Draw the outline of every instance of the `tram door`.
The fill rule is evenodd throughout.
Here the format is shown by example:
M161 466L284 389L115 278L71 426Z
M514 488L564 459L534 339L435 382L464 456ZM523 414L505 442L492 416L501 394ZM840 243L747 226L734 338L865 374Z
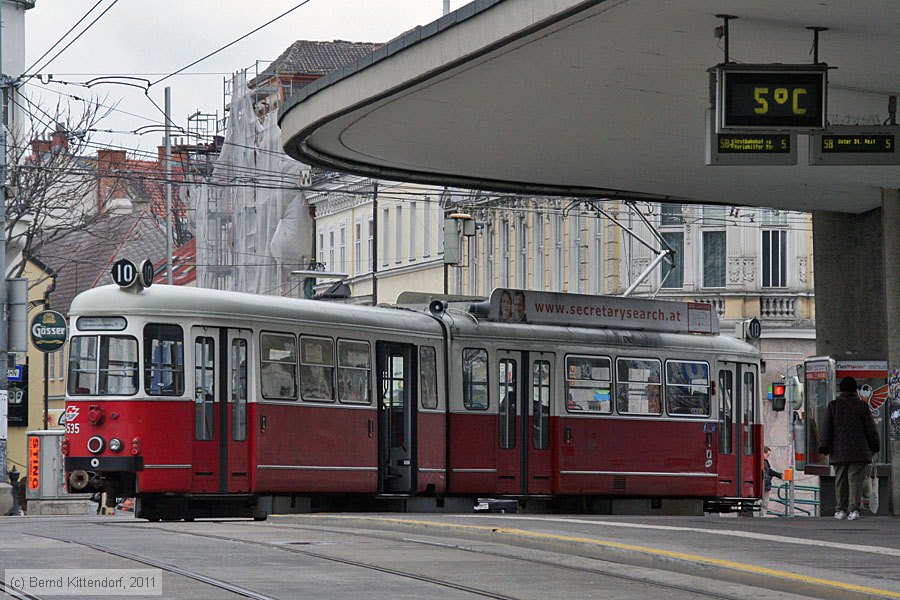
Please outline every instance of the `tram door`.
M756 454L759 441L755 439L756 431L755 425L759 418L757 411L759 390L757 365L729 362L720 362L717 378L718 421L716 430L718 450L717 462L718 476L718 486L717 495L725 497L755 497L754 485L758 478L759 462Z
M496 371L499 385L497 443L496 453L497 489L499 493L516 495L535 494L549 494L551 490L552 455L550 451L550 426L549 411L551 404L551 370L552 361L550 355L532 353L500 351L497 355Z
M221 431L226 432L227 444L227 453L222 464L227 466L227 492L249 492L248 462L249 458L248 425L248 415L250 347L251 333L247 330L228 330L227 378L227 409L223 419L220 414Z
M377 388L378 392L379 494L410 494L416 490L416 408L418 404L416 346L405 344L378 342L376 346L377 354L376 362L378 375Z
M192 331L193 355L193 383L194 433L192 455L192 492L199 493L240 492L249 490L247 424L248 375L250 332L210 327L193 327Z
M221 387L219 379L221 375L221 360L219 354L222 350L218 328L192 327L193 385L189 389L193 390L194 430L192 457L192 479L191 492L204 493L218 492L220 487L219 453L220 453L218 418Z

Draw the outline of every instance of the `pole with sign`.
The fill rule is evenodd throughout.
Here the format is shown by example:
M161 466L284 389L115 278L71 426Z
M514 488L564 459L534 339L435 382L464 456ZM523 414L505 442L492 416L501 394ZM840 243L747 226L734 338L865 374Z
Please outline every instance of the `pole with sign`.
M43 310L32 319L30 329L30 335L32 343L36 349L45 354L43 362L44 382L44 395L43 402L44 406L43 429L48 429L49 408L48 391L48 363L46 354L60 350L66 342L68 331L66 320L61 313L51 310Z

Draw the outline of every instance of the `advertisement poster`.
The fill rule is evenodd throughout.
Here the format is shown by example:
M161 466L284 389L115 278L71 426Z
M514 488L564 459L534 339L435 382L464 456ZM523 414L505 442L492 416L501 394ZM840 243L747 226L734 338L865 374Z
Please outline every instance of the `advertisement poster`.
M894 440L900 440L900 369L893 369L888 372L888 384L890 408L890 424L891 438Z

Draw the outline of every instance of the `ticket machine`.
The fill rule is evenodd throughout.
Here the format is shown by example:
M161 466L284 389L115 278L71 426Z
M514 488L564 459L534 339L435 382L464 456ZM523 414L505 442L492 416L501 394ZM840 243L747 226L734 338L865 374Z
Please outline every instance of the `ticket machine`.
M848 376L856 378L861 399L867 402L880 437L881 447L877 457L879 477L887 478L890 470L889 444L890 436L888 390L887 361L839 361L829 357L813 357L805 361L803 367L803 383L806 463L804 473L820 476L821 500L821 514L828 514L834 507L833 471L830 466L828 456L819 454L819 426L823 422L828 403L836 397L840 380ZM882 506L888 507L889 487L885 478L879 488L882 492Z

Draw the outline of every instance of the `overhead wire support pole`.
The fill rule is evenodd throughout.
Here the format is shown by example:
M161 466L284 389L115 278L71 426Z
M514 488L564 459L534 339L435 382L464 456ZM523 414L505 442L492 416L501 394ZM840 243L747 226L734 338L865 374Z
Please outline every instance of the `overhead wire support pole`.
M7 330L8 316L6 274L6 246L7 242L6 227L6 193L7 171L7 145L6 122L0 122L0 265L3 277L0 283L0 483L8 482L7 467L8 437L7 421L8 401L8 370L7 366L8 358L8 334ZM9 95L9 81L2 67L2 51L0 51L0 90L4 99ZM2 29L0 29L0 48L2 48ZM2 0L0 0L0 11L2 11ZM0 14L0 23L2 23L2 14ZM9 113L4 109L4 115Z
M172 190L171 145L171 89L167 86L165 90L165 168L166 194L166 274L166 281L169 286L173 284L172 264L173 244L173 237Z

